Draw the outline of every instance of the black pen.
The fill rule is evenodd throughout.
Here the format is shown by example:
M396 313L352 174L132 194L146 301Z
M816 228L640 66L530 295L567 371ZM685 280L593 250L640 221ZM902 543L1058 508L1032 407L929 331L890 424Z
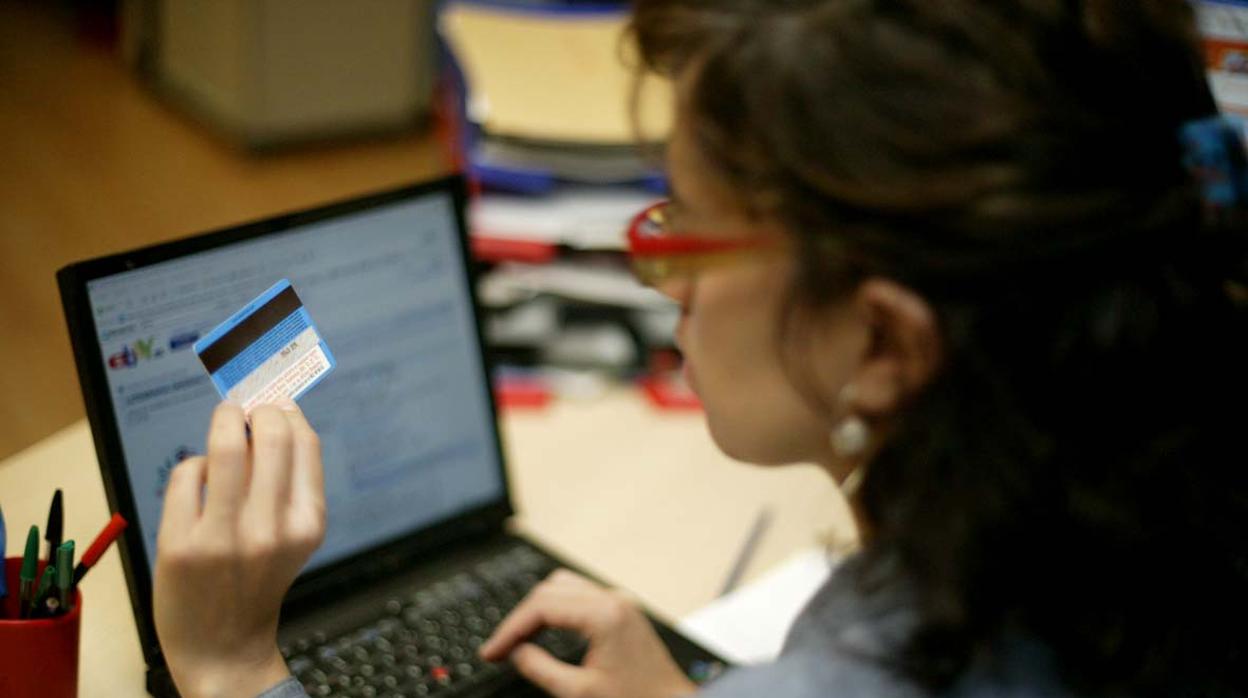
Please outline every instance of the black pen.
M44 533L44 537L49 546L47 559L50 564L55 564L57 551L62 542L63 532L63 495L62 490L58 488L55 492L50 507L47 522Z

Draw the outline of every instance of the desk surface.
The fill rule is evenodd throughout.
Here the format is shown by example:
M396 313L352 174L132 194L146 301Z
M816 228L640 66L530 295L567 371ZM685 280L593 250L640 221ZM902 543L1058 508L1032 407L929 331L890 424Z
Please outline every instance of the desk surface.
M630 591L660 616L675 620L715 598L759 510L771 506L774 516L747 570L745 581L828 534L849 540L853 534L848 511L828 477L812 466L766 469L736 463L716 451L699 414L656 412L633 391L621 387L593 400L563 400L542 411L517 411L503 414L502 429L519 528L596 575ZM63 487L66 503L65 537L88 542L109 515L88 426L80 421L0 463L0 499L9 528L8 550L20 550L29 524L43 525L53 489ZM118 554L110 550L81 585L84 598L79 696L119 698L143 696L144 665Z

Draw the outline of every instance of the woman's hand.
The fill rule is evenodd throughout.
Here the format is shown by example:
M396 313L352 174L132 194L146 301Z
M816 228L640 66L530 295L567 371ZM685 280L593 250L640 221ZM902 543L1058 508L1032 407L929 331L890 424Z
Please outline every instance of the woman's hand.
M215 411L208 436L206 457L189 458L174 469L168 483L158 540L154 587L155 626L172 676L183 696L254 696L290 675L277 647L276 636L280 604L292 581L322 540L325 528L325 504L319 439L297 407L289 401L280 407L268 405L256 408L251 415L252 438L249 444L242 409L224 402Z
M644 614L628 599L619 593L604 589L576 574L565 570L558 570L533 590L499 626L493 635L479 650L484 659L498 661L509 657L519 672L539 687L558 698L672 698L692 693L698 689L684 674L668 652ZM523 641L544 626L574 630L588 639L589 649L580 667L564 663L536 645Z

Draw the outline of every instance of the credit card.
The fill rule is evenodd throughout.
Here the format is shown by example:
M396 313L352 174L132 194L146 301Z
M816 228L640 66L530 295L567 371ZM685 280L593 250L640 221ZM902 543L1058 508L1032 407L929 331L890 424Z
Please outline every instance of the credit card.
M297 399L328 375L336 365L334 357L316 329L311 317L288 280L282 279L195 343L193 348L208 372L214 385L225 400L240 405L248 415L256 405L275 402L282 398Z

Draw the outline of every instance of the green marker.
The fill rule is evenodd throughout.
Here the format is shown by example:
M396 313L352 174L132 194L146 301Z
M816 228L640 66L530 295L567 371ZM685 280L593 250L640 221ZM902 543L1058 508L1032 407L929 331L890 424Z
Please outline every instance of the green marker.
M45 609L45 598L49 600L55 601L55 597L52 594L52 589L53 581L57 573L55 565L46 565L38 584L37 591L34 596L31 611L28 617L33 618L44 617L44 610L55 611L55 607L50 607Z
M19 575L19 618L27 618L33 601L34 588L38 570L39 529L36 525L32 525L29 531L21 569Z
M70 589L72 585L75 544L73 540L69 540L60 545L56 552L56 562L57 574L55 580L60 610L68 611L70 604Z

